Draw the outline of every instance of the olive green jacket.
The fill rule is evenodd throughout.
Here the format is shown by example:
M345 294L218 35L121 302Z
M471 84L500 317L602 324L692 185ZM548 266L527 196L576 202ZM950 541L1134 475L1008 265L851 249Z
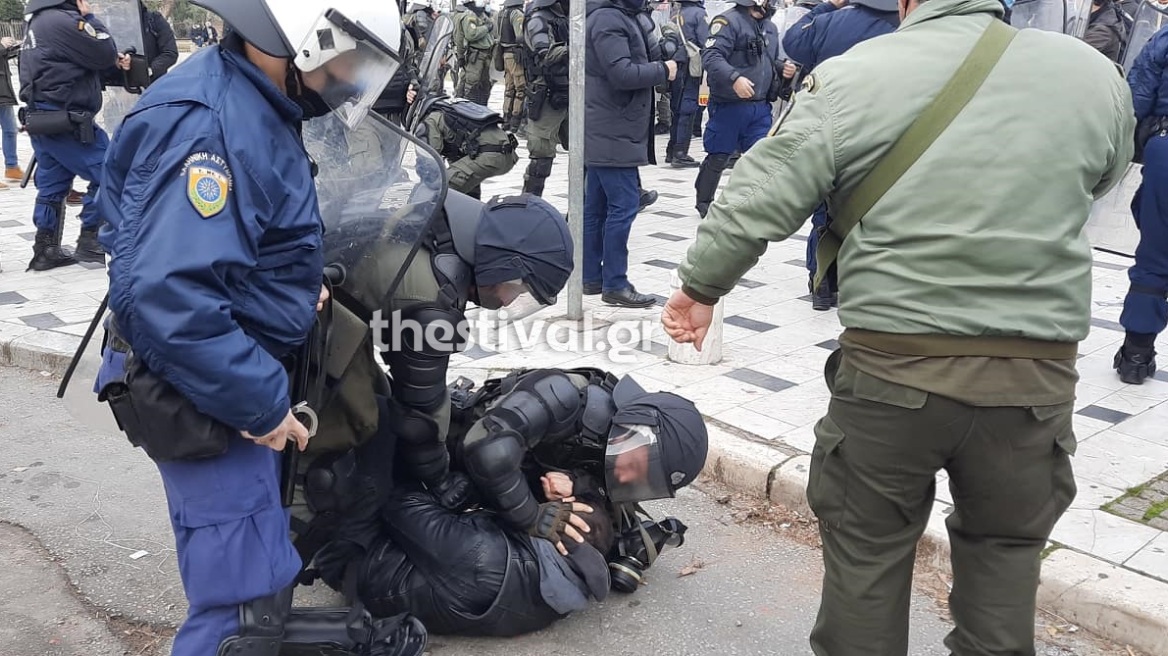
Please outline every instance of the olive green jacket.
M1063 35L1029 29L1019 33L978 92L946 130L852 232L839 252L840 320L846 328L910 335L998 336L1073 343L1087 336L1090 317L1091 251L1083 230L1092 202L1117 183L1132 154L1134 120L1129 89L1114 65L1087 44ZM794 234L824 198L832 208L840 205L952 76L991 20L998 20L1003 8L998 0L928 0L908 16L897 32L867 41L820 65L796 95L794 108L774 131L743 155L719 200L712 205L679 271L688 294L707 304L728 293L772 243Z

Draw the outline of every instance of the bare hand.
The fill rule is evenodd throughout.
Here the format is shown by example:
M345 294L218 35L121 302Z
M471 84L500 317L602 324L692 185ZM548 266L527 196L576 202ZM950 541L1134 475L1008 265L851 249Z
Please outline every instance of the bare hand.
M733 88L737 96L741 99L747 100L754 96L754 83L744 76L740 76L733 82Z
M6 48L10 48L16 46L19 42L13 38L8 36L3 36L5 37L0 37L0 46Z
M284 451L289 438L296 443L299 450L304 452L309 440L309 430L289 411L278 427L264 436L256 437L245 431L241 431L242 436L279 452Z
M672 296L667 303L662 315L662 324L667 334L676 342L681 344L692 343L698 351L702 351L702 345L711 324L714 308L697 302L679 289Z
M407 89L406 98L408 104L413 104L416 99L417 95L417 91L412 85Z
M798 66L793 62L789 60L784 62L783 69L783 77L786 79L792 79L798 71Z
M849 4L849 0L830 0L833 5L837 8L843 8Z
M132 66L132 59L130 55L124 54L119 54L117 61L117 67L124 71L129 71Z
M562 502L571 503L572 509L568 524L563 530L563 534L579 543L583 543L585 540L582 533L590 533L590 529L585 520L578 516L577 513L593 513L592 507L582 503L575 502L573 497L564 498ZM562 541L555 544L558 551L564 556L568 556L568 551Z
M92 12L87 0L77 0L76 4L80 14L83 16L89 16Z
M329 299L330 295L328 288L324 285L322 285L320 293L316 307L316 311L318 312L322 311L324 307L324 303Z
M573 482L571 477L567 474L560 472L549 472L540 478L545 497L548 501L561 501L573 494Z
M671 81L675 80L677 72L677 62L670 60L664 62L667 69L668 75L668 80Z

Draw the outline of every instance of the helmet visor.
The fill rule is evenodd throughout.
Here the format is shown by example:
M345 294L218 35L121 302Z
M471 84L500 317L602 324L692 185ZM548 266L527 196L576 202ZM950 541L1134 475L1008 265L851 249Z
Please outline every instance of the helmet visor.
M658 439L653 427L645 425L630 425L614 424L610 432L605 455L605 478L610 501L615 504L636 502L673 497L673 493L666 478Z
M538 305L528 285L520 278L499 283L477 286L479 306L489 310L497 310L508 307L508 313L512 319L521 318L511 311Z
M334 113L351 129L355 128L363 119L389 82L400 65L399 55L374 36L336 11L331 9L320 17L310 35L297 51L296 66L301 70L305 85L317 92Z

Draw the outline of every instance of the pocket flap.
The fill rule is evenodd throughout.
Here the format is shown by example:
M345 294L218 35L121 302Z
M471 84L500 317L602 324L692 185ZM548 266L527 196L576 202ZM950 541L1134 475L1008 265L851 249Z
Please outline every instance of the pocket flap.
M921 409L928 400L928 392L886 381L859 371L855 371L853 395L861 399L908 409Z
M272 503L263 486L257 483L247 489L221 490L209 495L184 500L176 518L178 524L187 528L198 528L241 520L261 512L271 507Z

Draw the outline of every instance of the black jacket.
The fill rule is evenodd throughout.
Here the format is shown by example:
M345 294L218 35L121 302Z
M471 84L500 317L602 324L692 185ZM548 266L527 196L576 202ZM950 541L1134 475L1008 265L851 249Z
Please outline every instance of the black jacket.
M102 105L102 82L104 77L118 73L116 66L118 52L116 44L101 21L91 15L83 18L74 4L64 4L39 11L30 19L19 64L21 84L20 99L30 106L34 103L97 113Z
M1124 42L1128 28L1120 14L1119 9L1113 2L1108 2L1091 17L1083 39L1090 45L1115 62L1120 62Z
M0 107L7 106L14 106L18 104L17 96L13 84L10 71L9 60L18 56L21 46L17 45L10 48L4 49L0 49Z
M647 41L631 6L611 0L587 0L587 42L586 69L585 164L591 166L622 167L638 167L654 162L652 130L653 112L653 88L668 81L668 71L664 63L649 60Z
M151 72L151 82L156 81L178 62L178 53L175 35L170 25L159 12L147 10L144 5L140 5L143 34L144 55L148 61Z

